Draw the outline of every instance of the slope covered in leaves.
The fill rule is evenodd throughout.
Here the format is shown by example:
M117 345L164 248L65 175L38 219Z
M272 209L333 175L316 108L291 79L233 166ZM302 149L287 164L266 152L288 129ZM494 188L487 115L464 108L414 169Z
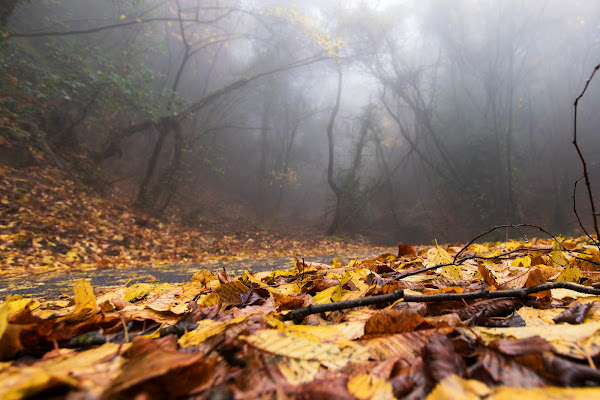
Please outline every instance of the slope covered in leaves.
M99 293L86 280L75 281L72 299L53 301L9 297L0 306L0 398L15 399L36 396L82 395L86 398L210 398L214 399L297 398L386 399L395 397L440 399L457 398L592 398L600 396L599 384L600 374L595 366L600 360L600 290L595 289L600 253L584 239L536 240L529 242L474 244L466 248L453 246L413 247L401 244L398 254L384 254L375 259L355 260L344 266L334 259L331 265L298 261L294 269L244 274L236 277L201 269L184 285L140 284ZM348 307L352 302L371 301L372 305ZM319 311L319 307L341 306L336 311ZM545 291L537 285L552 283ZM389 295L398 299L389 303Z
M0 272L0 277L40 273L56 270L92 270L97 268L114 267L123 268L140 265L198 262L206 260L224 259L228 260L251 258L365 251L374 249L361 242L350 243L330 238L301 236L292 238L256 229L225 233L215 232L208 234L161 221L132 210L116 200L105 199L75 182L58 169L33 167L14 169L0 165Z

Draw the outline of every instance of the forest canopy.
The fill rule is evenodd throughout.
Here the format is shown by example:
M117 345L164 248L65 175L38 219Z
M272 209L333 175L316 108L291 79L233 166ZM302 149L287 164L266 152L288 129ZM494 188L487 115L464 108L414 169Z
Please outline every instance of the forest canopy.
M600 34L600 11L595 1L386 1L369 3L162 0L100 1L55 1L6 1L0 10L0 78L3 91L0 120L4 140L19 142L21 151L2 151L1 157L19 166L34 162L27 149L28 145L51 151L63 167L77 172L86 184L159 217L172 217L207 230L223 224L316 227L331 234L341 232L365 235L385 243L402 241L467 240L482 230L500 224L529 223L542 225L556 233L583 233L572 211L573 185L582 173L572 146L572 103L595 64ZM593 133L600 117L594 107L600 89L592 85L579 110L579 136L589 160L591 180L597 175L598 140ZM590 213L581 196L582 215L587 223Z

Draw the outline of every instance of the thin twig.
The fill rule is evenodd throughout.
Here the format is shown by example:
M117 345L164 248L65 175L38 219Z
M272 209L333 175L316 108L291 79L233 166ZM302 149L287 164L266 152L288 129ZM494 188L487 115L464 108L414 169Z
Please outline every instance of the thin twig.
M578 103L585 93L595 74L600 68L600 63L594 69L587 81L581 93L577 97L574 102L573 134L573 145L574 145L582 164L583 170L583 175L586 185L592 213L594 228L596 235L596 240L592 240L600 250L600 232L598 226L598 220L590 182L587 168L587 164L577 142L577 121Z
M124 337L125 343L129 343L129 337L127 325L125 322L123 315L119 312L118 314L120 318L123 328L124 333Z
M453 265L459 265L464 260L462 260L457 263L453 262L451 263L439 264L428 267L421 269L409 272L407 272L396 277L394 279L398 280L403 279L410 276L417 275L421 273L437 269L443 267Z
M537 225L531 224L506 224L502 225L496 226L484 232L473 239L469 243L459 250L459 251L454 257L454 264L458 258L458 256L479 239L484 236L496 230L511 227L517 229L524 235L523 231L519 228L523 227L527 227L536 228L550 237L565 251L569 250L553 235L543 228Z
M577 211L576 198L576 191L578 183L583 179L585 179L583 175L582 177L575 181L574 185L573 194L573 210L576 217L578 221L579 225L588 238L594 243L597 244L595 240L593 239L584 226Z

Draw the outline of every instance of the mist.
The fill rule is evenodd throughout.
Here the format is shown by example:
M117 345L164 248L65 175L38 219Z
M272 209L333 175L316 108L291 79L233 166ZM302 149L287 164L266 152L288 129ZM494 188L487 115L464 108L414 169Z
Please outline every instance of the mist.
M317 231L335 235L361 236L382 244L466 241L497 225L537 224L555 235L579 235L591 228L592 216L583 181L573 188L583 172L573 141L573 103L600 59L600 3L594 0L502 1L448 0L358 2L286 1L106 0L6 1L0 10L0 48L6 61L0 68L2 84L11 88L17 81L32 104L43 100L45 107L28 110L53 149L71 151L71 167L87 171L85 182L103 194L164 219L175 219L201 231L278 230L288 232ZM587 162L594 196L600 180L600 112L600 83L592 82L578 108L578 140ZM16 105L2 100L2 108L11 112ZM576 199L582 226L572 209Z

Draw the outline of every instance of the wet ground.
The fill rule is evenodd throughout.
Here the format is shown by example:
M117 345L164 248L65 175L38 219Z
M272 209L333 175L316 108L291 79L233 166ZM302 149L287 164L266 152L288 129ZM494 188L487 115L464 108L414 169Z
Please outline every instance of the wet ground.
M0 279L0 300L10 295L20 294L30 297L50 299L59 297L63 294L72 296L74 282L79 279L88 279L93 287L105 289L142 282L152 282L181 283L188 281L194 273L203 268L215 271L220 271L224 269L230 275L236 276L247 270L256 272L275 269L287 269L295 267L295 259L288 257L280 257L278 258L252 259L235 261L198 263L194 264L140 267L124 269L108 268L83 271L53 272L31 276ZM340 260L344 264L355 258L362 259L376 257L380 253L354 253L340 255ZM339 255L328 254L306 258L305 261L330 263L331 260Z

